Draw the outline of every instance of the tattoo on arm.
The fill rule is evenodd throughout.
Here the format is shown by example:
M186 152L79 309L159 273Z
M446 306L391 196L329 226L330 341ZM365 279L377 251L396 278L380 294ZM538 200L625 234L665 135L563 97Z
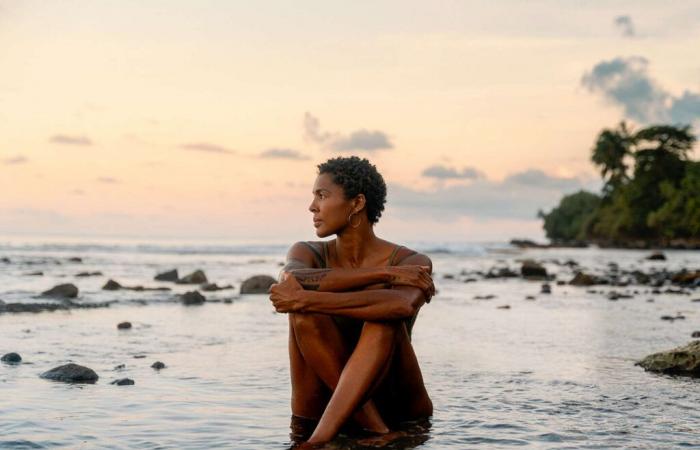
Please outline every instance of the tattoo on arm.
M318 290L321 282L332 269L301 269L295 271L294 275L298 282L307 290Z

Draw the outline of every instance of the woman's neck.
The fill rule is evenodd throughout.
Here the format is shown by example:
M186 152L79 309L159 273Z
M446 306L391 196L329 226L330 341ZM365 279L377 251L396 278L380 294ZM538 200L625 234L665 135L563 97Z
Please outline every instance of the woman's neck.
M338 234L335 241L336 261L348 264L352 267L360 267L368 254L370 254L377 245L379 240L374 233L372 226L363 222L359 227L355 228L348 227Z

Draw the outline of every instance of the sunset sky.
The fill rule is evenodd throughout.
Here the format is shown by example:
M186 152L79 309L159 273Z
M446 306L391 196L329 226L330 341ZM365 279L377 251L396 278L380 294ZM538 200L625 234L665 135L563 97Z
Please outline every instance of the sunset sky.
M552 208L564 193L600 188L599 176L588 158L597 133L625 118L637 126L658 122L691 123L700 131L700 3L696 1L354 1L0 1L0 233L45 235L221 238L236 241L283 241L314 238L308 205L317 164L332 156L356 154L370 159L384 176L389 188L387 209L376 231L389 239L478 241L544 237L536 210Z

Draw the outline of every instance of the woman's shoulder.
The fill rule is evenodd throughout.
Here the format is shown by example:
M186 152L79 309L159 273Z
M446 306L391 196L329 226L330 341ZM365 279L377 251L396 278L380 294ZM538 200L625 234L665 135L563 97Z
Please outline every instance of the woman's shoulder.
M430 259L425 255L404 245L398 244L392 242L386 241L388 245L392 247L393 249L390 259L390 265L432 265Z
M326 267L326 258L327 252L325 246L325 241L296 241L289 249L287 253L287 259L297 259L314 262L316 267Z

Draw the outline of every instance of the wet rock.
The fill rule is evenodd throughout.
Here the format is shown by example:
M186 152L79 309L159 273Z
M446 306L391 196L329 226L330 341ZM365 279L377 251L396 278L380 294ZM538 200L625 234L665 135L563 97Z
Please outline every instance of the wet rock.
M700 298L695 298L697 299L692 299L691 302L700 302Z
M44 311L52 311L69 309L69 306L65 304L45 303L6 303L0 302L0 313L22 313L27 312L36 313Z
M96 271L92 272L81 272L75 275L77 277L84 277L101 276L103 275L102 272Z
M21 362L22 360L21 356L17 353L13 352L3 355L0 359L0 361L10 364L17 364Z
M633 296L628 294L620 293L619 293L615 291L610 291L607 296L608 300L614 301L620 299L629 299L633 298Z
M203 291L208 292L218 291L220 290L233 289L232 285L219 286L215 283L206 283L202 285L201 285L200 289Z
M521 276L516 272L506 267L501 267L499 268L491 268L485 276L485 278L489 279L494 278L513 278Z
M498 309L509 309L511 308L510 305L501 305L496 308Z
M462 281L465 283L469 283L475 282L479 281L475 278L467 278Z
M177 268L172 270L168 271L157 274L154 278L154 280L161 281L176 282L179 278L178 272Z
M266 275L257 275L247 279L241 284L240 291L241 294L266 294L272 284L276 283L276 281L273 277Z
M26 276L42 276L45 274L41 271L36 271L34 272L29 272L22 275Z
M631 275L637 280L635 281L639 284L647 284L649 283L651 279L648 275L641 271L637 270L636 270L631 273Z
M146 358L146 355L133 355L133 358L136 359L142 359Z
M661 252L655 252L645 258L648 260L657 261L664 261L666 260L666 256Z
M184 305L202 305L206 300L206 298L196 290L194 291L190 291L185 293L180 296L182 301Z
M78 293L78 288L72 284L68 283L58 285L46 291L42 292L41 296L45 297L62 298L73 298L77 297Z
M566 282L562 280L559 280L555 283L559 286L567 285L566 284Z
M693 341L688 344L671 350L655 353L645 357L644 359L636 363L647 371L657 372L666 374L692 376L700 376L700 341Z
M156 370L160 370L166 368L166 367L164 363L160 361L155 361L150 367Z
M125 385L133 385L135 384L134 380L127 378L121 378L123 379L114 380L109 384L122 386Z
M41 378L70 383L93 383L98 380L98 376L92 369L76 364L71 363L56 367L40 375Z
M577 272L573 279L569 281L569 285L580 286L590 286L598 284L601 284L599 279L595 276L581 272Z
M9 258L5 257L1 258L0 257L0 261L1 263L10 264L11 262L11 260Z
M478 295L473 297L474 300L490 300L496 298L496 296L492 294L487 294L489 295L484 295L482 296Z
M694 331L691 335L692 338L700 338L700 331Z
M549 245L541 244L537 243L531 240L525 239L510 239L510 245L520 248L547 248Z
M126 367L125 364L120 364L116 366L115 366L113 370L117 371L120 370L124 369Z
M444 274L443 277L443 279L453 279L456 277L452 274Z
M526 260L522 262L521 271L521 275L526 278L532 278L539 279L547 277L547 272L545 267L533 260Z
M205 274L202 270L197 270L192 273L185 276L177 281L178 284L202 284L208 282L207 278Z
M118 324L117 327L119 329L131 329L132 327L132 326L131 322L126 321Z
M82 258L78 257L72 257L68 259L69 262L80 263L84 262L83 261Z
M686 270L682 270L672 276L671 281L676 284L687 285L696 285L699 280L700 282L700 271L695 271L691 272Z
M110 278L102 288L102 290L118 290L122 289L122 285L117 282L111 279Z
M529 295L524 298L527 300L535 300L535 297L531 295Z
M551 294L551 286L548 284L546 283L541 286L541 293L544 294Z

